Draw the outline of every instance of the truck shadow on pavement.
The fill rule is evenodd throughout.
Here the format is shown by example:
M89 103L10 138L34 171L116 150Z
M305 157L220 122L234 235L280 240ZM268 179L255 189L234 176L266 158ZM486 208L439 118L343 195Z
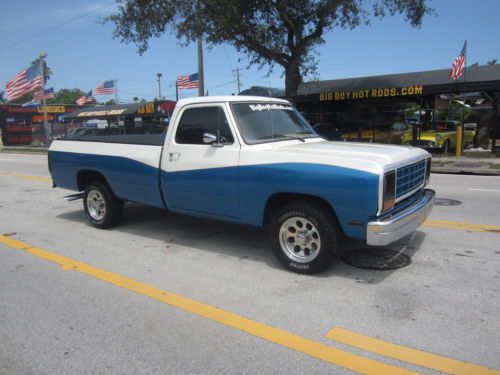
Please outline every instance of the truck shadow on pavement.
M165 244L165 251L182 251L176 248L176 245L195 248L199 250L216 253L224 257L231 257L243 260L252 260L264 263L274 269L285 270L276 258L269 244L267 231L261 228L188 216L174 213L161 209L129 203L125 205L123 220L120 224L109 231L126 233L130 235L161 241ZM351 279L363 284L378 284L394 272L400 272L405 270L374 270L357 268L347 264L340 259L323 272L313 276L322 278L341 277ZM407 255L410 259L419 249L425 236L424 232L418 231L385 248ZM58 218L86 225L90 228L95 229L88 223L85 213L80 209L66 212L57 216ZM368 249L369 247L361 241L347 239L343 245L342 252L358 249Z

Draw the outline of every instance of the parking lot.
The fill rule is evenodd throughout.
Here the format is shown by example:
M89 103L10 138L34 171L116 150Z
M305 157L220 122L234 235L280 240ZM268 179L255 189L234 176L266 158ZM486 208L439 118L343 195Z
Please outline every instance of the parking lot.
M340 260L325 272L314 276L297 275L283 269L275 258L261 229L188 217L127 203L122 224L111 230L97 230L88 224L80 201L67 202L62 199L69 191L53 189L46 165L46 156L0 153L0 374L158 374L197 373L260 374L415 373L500 374L500 176L472 176L432 174L430 186L440 199L427 223L413 234L387 248L408 255L412 262L403 268L380 271L353 267ZM361 243L347 242L346 251L364 248Z

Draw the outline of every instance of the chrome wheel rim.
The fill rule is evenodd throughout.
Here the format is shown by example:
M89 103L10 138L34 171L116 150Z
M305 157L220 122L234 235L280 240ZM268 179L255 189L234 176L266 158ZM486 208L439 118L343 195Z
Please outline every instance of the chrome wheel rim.
M321 241L318 229L316 227L312 222L302 217L292 217L284 222L280 227L279 236L280 246L289 259L293 260L299 263L308 263L315 259L318 255L321 247Z
M91 190L87 196L87 206L88 212L92 219L97 221L101 221L105 217L106 211L105 200L103 196L99 191L95 190Z

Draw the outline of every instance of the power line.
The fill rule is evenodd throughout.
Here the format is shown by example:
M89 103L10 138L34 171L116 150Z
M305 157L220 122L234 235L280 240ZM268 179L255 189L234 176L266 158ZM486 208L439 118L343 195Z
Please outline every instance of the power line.
M36 38L47 33L62 27L68 24L85 17L115 3L113 1L91 11L82 14L78 16L60 24L40 32L25 38L17 41L11 44L1 47L0 48L0 52L17 45Z

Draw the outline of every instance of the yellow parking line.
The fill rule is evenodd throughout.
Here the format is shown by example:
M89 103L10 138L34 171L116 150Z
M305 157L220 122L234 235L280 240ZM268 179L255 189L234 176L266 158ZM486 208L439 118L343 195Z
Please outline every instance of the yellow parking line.
M15 177L21 179L36 181L41 182L45 182L52 183L52 179L50 177L36 176L22 174L18 173L8 172L6 173L0 173L0 175L14 176Z
M492 225L474 224L470 223L449 221L439 220L426 220L423 225L426 226L431 227L451 229L470 231L479 232L496 232L500 233L500 226Z
M101 280L108 283L140 294L169 305L236 329L271 342L278 344L332 364L346 368L360 373L381 375L390 374L415 374L414 372L367 358L323 344L265 324L223 310L188 298L165 291L135 280L94 267L89 265L25 243L5 236L0 236L0 243L15 249L21 250L40 258L60 265L65 270L72 270Z
M477 365L453 359L398 345L387 342L340 328L336 327L327 333L327 337L338 342L362 349L373 353L403 361L442 372L451 374L466 375L484 374L493 375L499 375L500 371Z

